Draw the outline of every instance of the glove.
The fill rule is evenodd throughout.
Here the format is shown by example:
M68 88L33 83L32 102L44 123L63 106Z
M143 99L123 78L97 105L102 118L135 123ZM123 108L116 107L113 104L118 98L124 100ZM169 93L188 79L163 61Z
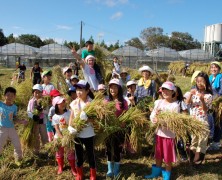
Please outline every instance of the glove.
M86 121L88 120L88 116L87 115L83 110L80 114L80 119Z
M68 126L68 130L70 134L76 134L77 132L77 130L71 126Z
M40 119L38 115L33 115L33 119L35 122L39 122Z

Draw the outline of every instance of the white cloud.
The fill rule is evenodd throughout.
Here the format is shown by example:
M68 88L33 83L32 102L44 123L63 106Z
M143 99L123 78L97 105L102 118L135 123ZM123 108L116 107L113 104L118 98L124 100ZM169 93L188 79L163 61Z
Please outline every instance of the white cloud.
M121 12L117 12L111 16L110 19L113 20L119 20L123 15L123 13Z
M96 35L99 37L104 37L105 33L104 35L104 32L100 32Z
M72 27L64 25L56 25L57 29L70 30L72 29Z

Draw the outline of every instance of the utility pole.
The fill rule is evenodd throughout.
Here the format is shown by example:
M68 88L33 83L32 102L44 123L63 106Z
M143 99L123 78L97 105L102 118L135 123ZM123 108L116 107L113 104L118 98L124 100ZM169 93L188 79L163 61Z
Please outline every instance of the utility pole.
M82 28L83 22L81 20L80 33L80 50L82 47Z

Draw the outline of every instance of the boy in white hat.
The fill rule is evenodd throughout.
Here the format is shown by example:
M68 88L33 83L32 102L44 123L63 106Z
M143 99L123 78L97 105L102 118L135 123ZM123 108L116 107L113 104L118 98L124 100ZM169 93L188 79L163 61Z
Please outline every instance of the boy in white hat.
M28 117L30 118L37 123L35 128L34 131L34 135L35 137L39 137L40 135L41 139L42 145L46 144L48 141L47 133L46 128L46 121L47 121L44 117L44 115L43 110L41 106L39 106L38 101L39 100L42 98L43 89L42 85L38 84L35 84L32 89L33 89L33 98L29 100L28 106L27 109ZM37 156L39 154L40 146L40 138L36 138L35 146L34 148L34 152ZM37 115L33 112L36 110L39 112L38 115Z
M137 86L136 93L136 97L137 95L138 101L139 101L145 97L150 96L154 98L155 100L156 96L156 86L154 81L150 79L152 78L151 77L154 72L149 66L145 65L143 66L138 70L141 72L142 76L139 80Z

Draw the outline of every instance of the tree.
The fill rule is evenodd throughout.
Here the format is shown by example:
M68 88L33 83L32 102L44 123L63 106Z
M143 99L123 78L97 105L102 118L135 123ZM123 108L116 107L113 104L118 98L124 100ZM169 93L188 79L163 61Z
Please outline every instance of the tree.
M103 39L99 45L102 47L106 48L107 49L108 48L107 45L106 45L104 40Z
M5 46L3 45L7 44L7 39L4 34L2 29L0 29L0 46Z
M147 44L146 42L148 48L151 49L155 49L161 47L168 47L168 45L169 37L165 35L152 35L148 37L147 42Z
M75 41L71 42L72 41L69 42L65 41L64 44L66 46L69 48L75 47L75 48L77 51L80 47L80 45L76 42Z
M44 45L53 44L58 42L54 41L54 39L51 38L43 40Z
M118 49L120 47L119 44L119 40L117 40L117 41L114 45L114 49Z
M22 34L24 35L20 35L16 41L19 43L25 44L30 46L39 48L40 47L44 45L43 41L38 36L30 34Z
M130 40L124 43L127 44L125 45L132 46L138 48L142 50L144 50L144 45L141 40L137 37L135 37Z
M10 34L7 38L7 42L10 44L11 43L15 43L16 41L16 37L15 39L13 34L14 33Z
M201 46L200 42L197 42L199 41L193 39L193 38L190 34L186 32L187 33L179 32L172 32L172 35L169 41L169 45L170 44L172 49L179 50L177 51L191 49L200 48Z
M93 42L94 44L94 40L92 34L89 39L89 41Z
M148 28L147 28L141 31L140 36L142 40L146 42L148 38L149 37L155 35L162 35L163 33L163 29L160 27L150 27Z

